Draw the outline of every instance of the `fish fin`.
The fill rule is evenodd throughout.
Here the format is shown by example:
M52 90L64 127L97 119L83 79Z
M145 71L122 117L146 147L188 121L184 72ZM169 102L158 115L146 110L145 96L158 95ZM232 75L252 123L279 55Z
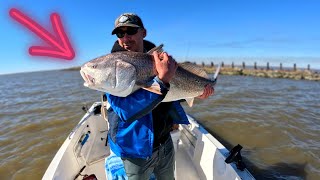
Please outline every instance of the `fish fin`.
M151 92L161 95L162 95L161 90L161 88L159 84L157 83L151 83L153 84L149 84L146 86L141 88Z
M162 44L161 44L158 46L153 48L146 53L151 55L154 51L155 51L159 53L163 52L163 49L162 49L164 45Z
M186 62L182 63L179 63L179 66L184 69L192 73L207 79L209 78L208 74L205 71L205 70L198 66L190 62Z
M216 70L213 78L216 79L217 79L218 76L220 71L221 65L221 63L220 63L217 68Z
M194 98L187 98L185 99L187 103L189 106L190 107L192 107L193 106Z

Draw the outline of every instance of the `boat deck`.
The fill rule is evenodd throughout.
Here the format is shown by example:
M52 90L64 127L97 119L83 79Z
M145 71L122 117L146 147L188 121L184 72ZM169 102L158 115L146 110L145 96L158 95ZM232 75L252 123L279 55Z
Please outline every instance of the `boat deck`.
M172 133L172 137L175 142L175 159L176 161L175 176L177 180L198 180L200 179L195 167L194 166L193 162L188 153L188 146L191 144L185 144L187 143L180 140L179 141L180 136L180 132L178 129L177 131ZM106 180L107 178L105 172L105 159L109 154L108 152L107 155L104 157L91 164L86 166L86 167L81 174L83 175L88 174L86 175L94 174L100 180ZM101 144L101 140L97 138L95 143ZM109 146L108 146L104 148L107 150L105 151L109 151ZM80 176L76 180L80 180L84 177Z
M53 159L42 179L48 180L55 179L74 179L81 180L84 176L94 174L98 180L107 180L105 168L105 160L110 154L109 146L106 142L108 131L108 124L99 112L95 112L99 103L95 103L80 121L76 127L72 131L59 150ZM192 118L188 116L190 125L180 125L178 130L171 132L172 139L175 149L175 166L175 179L179 180L220 179L226 179L230 180L243 179L254 180L254 178L246 168L244 171L239 171L234 163L226 164L225 160L229 152L221 143L210 134Z

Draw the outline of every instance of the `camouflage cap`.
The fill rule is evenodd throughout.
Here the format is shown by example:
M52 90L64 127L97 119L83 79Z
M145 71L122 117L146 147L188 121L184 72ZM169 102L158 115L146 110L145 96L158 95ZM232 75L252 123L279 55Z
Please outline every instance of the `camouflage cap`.
M116 32L117 28L126 26L133 27L137 27L144 28L141 18L137 15L132 13L125 13L121 15L115 20L115 26L112 32L112 35L117 33Z

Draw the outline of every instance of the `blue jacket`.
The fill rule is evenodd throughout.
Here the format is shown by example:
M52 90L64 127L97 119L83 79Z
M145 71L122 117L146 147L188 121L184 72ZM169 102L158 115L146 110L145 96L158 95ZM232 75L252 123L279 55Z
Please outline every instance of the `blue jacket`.
M109 125L110 125L108 138L111 150L118 156L132 158L142 158L146 159L152 155L154 137L153 130L153 123L152 110L157 107L165 97L167 90L165 86L155 78L153 81L159 84L161 88L162 95L156 94L143 89L140 89L126 97L119 97L108 94L106 94L108 101L111 106L108 111L108 115ZM174 101L168 111L169 117L173 119L173 123L178 124L189 124L186 114L179 101Z

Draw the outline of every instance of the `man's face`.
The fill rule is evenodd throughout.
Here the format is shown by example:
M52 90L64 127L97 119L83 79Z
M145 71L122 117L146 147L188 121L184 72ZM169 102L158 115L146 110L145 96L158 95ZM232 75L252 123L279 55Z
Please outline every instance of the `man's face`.
M128 27L119 27L116 34L117 34L119 45L129 51L142 52L143 52L143 40L146 35L146 30L142 28Z

